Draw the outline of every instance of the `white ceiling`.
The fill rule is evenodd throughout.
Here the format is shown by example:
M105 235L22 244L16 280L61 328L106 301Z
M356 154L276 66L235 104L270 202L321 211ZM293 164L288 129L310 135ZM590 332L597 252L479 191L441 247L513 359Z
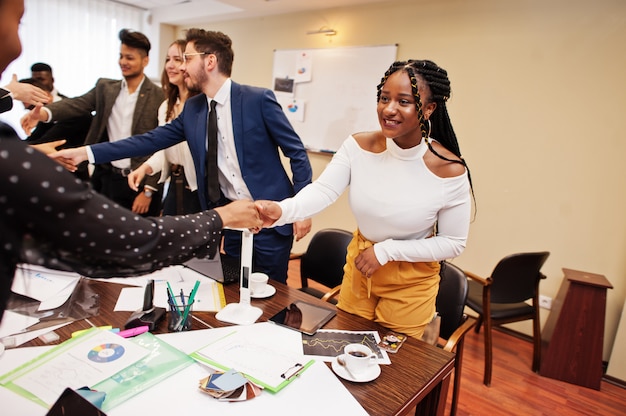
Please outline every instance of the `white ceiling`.
M185 25L213 21L238 19L282 14L286 13L301 12L360 4L392 1L390 0L110 0L118 3L122 3L151 11L153 21L177 25Z

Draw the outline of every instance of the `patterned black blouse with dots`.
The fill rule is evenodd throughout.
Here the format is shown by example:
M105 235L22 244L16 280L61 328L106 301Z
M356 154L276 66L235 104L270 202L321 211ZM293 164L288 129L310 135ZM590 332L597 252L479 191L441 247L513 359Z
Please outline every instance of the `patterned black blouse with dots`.
M93 191L89 184L80 180L43 154L20 141L14 130L0 121L0 320L8 298L16 264L27 258L32 262L62 269L71 269L85 276L96 277L122 276L144 274L174 264L179 264L193 257L213 256L219 247L223 223L220 216L212 210L185 216L146 218L135 214ZM37 255L26 251L36 247Z

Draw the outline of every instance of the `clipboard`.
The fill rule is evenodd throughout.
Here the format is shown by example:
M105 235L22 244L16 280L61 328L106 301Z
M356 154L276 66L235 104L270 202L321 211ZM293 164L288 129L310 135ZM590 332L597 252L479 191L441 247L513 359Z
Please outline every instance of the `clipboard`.
M204 347L190 354L191 357L212 367L226 371L233 369L244 374L247 378L256 384L273 393L280 391L294 380L316 361L308 358L302 353L301 338L298 333L291 343L289 340L295 332L269 323L260 323L251 325L233 327L233 331L215 340Z

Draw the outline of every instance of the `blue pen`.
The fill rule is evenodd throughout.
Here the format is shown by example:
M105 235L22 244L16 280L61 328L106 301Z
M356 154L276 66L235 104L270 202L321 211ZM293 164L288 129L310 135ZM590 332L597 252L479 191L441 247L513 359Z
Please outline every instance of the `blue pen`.
M170 309L173 302L173 300L169 289L167 288L166 287L167 299L168 301L168 305L170 305Z
M185 307L185 299L183 290L181 287L180 292L180 297L183 308Z

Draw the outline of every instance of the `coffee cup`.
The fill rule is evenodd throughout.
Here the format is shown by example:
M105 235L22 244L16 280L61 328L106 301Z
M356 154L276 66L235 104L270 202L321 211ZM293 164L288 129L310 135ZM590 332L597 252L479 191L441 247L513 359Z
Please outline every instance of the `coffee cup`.
M355 374L360 374L366 372L369 368L377 363L377 356L370 348L365 345L356 343L345 345L344 350L344 361L346 366L350 373Z
M267 284L269 278L267 274L259 272L255 272L250 275L250 291L252 295L261 295L265 293L267 289Z

